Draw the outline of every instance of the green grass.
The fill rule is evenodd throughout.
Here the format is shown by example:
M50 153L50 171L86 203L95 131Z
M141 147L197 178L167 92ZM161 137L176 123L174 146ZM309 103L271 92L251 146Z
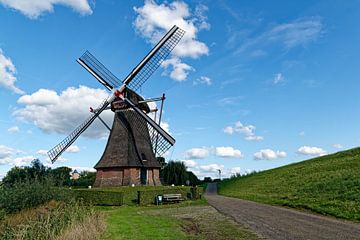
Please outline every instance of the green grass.
M103 240L116 239L170 239L180 239L215 239L219 240L224 239L258 239L254 234L238 225L232 220L219 213L213 208L207 205L205 200L199 200L197 201L188 201L181 204L174 204L152 207L136 207L132 206L112 207L102 207L98 209L105 213L107 217L106 219L107 225L106 232L102 238Z
M319 213L352 220L360 220L360 148L357 148L297 163L266 171L221 182L219 185L219 194L239 198L276 205L287 206L300 209L307 209Z

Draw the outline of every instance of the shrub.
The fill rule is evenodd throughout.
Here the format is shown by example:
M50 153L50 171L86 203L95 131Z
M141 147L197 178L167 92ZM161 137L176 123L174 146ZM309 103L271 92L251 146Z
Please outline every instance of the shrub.
M60 200L65 200L70 197L64 192L52 187L52 183L47 181L41 181L35 180L32 182L27 181L25 182L14 183L11 187L4 187L0 189L0 208L7 213L13 213L25 209L29 208L36 207L49 201L53 199Z
M119 206L123 204L123 194L122 192L112 191L107 191L95 189L72 189L68 192L77 199L82 200L87 203L95 205L96 205Z
M194 199L198 199L202 195L202 191L203 191L201 187L194 188L186 187L174 187L172 188L162 189L152 190L148 190L138 191L138 204L141 205L145 205L154 204L155 202L155 198L157 195L170 194L180 194L184 197L186 198L191 193Z

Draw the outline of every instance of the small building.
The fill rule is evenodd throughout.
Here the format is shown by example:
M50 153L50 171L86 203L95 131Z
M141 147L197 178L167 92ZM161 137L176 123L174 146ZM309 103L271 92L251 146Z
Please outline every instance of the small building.
M71 179L75 180L79 179L80 175L76 169L71 173Z

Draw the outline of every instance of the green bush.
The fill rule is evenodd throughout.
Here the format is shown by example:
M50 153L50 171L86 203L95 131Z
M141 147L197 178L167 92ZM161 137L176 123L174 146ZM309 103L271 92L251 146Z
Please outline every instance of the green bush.
M107 191L95 189L72 189L68 192L77 199L82 200L86 203L92 204L95 205L118 206L124 205L123 204L123 194L122 192L112 191Z
M9 213L13 213L25 209L36 207L49 201L53 199L58 200L66 200L70 197L64 192L60 191L56 188L52 187L52 183L45 181L41 181L35 180L32 182L27 181L23 182L15 183L10 187L4 187L0 189L0 208L2 212Z
M170 194L180 194L184 197L187 198L188 194L192 194L193 198L197 199L201 198L202 192L203 191L201 187L194 188L188 187L174 187L165 189L150 190L146 190L138 191L138 204L141 205L147 205L154 204L155 202L155 198L157 195Z

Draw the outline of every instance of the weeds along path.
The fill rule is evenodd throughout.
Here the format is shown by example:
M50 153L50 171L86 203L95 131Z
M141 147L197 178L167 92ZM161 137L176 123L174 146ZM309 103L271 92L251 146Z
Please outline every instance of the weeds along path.
M353 223L323 216L306 213L290 209L257 203L249 201L217 195L217 187L216 183L209 183L207 188L206 195L208 203L224 214L233 217L235 221L249 228L264 238L279 240L288 239L330 239L345 240L360 239L360 224Z

